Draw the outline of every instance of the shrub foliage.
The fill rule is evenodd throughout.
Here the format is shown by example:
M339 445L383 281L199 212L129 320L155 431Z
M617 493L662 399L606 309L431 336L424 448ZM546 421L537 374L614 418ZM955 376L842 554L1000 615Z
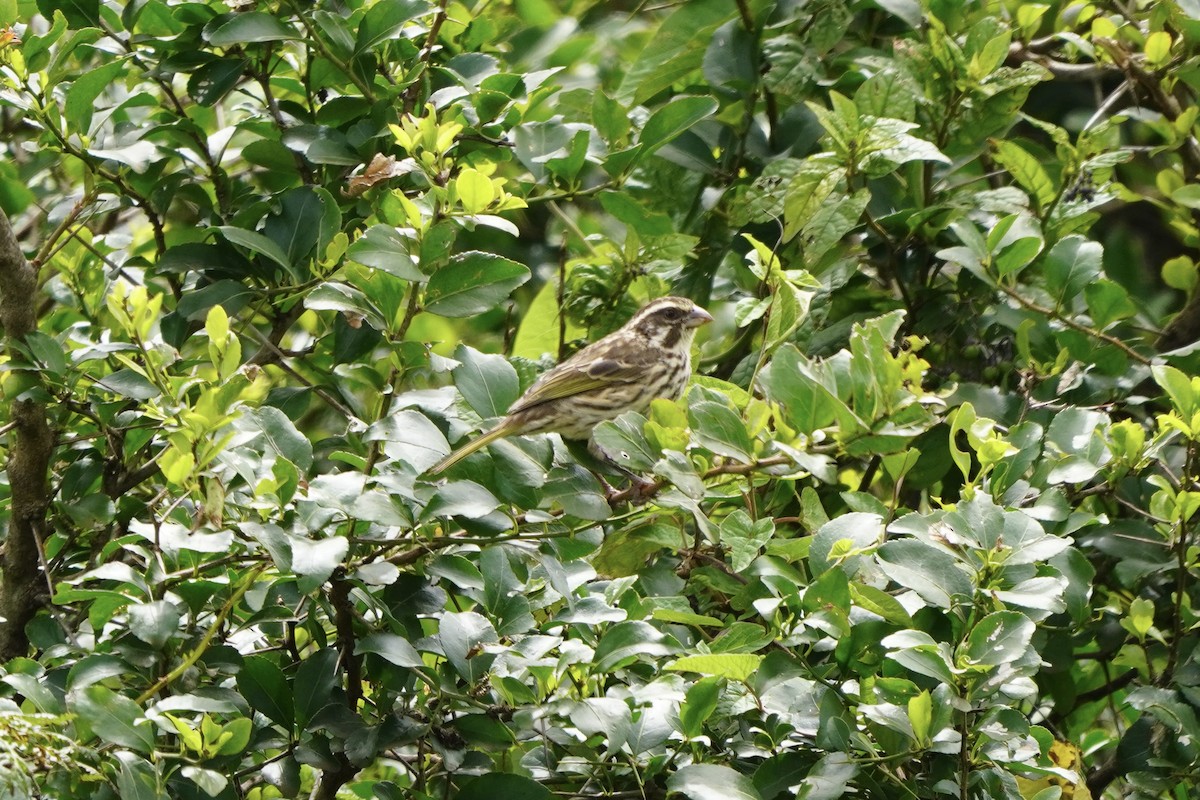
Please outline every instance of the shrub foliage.
M721 798L1184 798L1200 776L1200 661L1197 657L1200 479L1200 307L1194 258L1200 233L1200 6L1192 0L1110 3L1057 0L694 0L673 4L464 0L0 1L0 321L3 325L4 543L0 582L0 796L84 798ZM435 480L422 473L502 411L554 360L617 326L648 297L687 294L714 312L687 397L600 425L597 442L654 485L641 505L614 474L612 492L552 437L497 442Z

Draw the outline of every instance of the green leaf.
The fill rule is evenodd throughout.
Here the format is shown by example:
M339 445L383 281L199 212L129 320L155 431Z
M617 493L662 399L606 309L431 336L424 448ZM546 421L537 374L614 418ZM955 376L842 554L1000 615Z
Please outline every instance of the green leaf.
M500 507L500 503L490 491L483 486L472 481L461 480L448 483L438 489L423 511L421 517L426 520L441 517L459 516L474 519L483 517Z
M85 135L89 134L95 103L100 94L113 83L115 79L127 70L127 62L123 59L117 59L83 72L71 85L67 92L64 108L64 114L73 131Z
M1151 373L1156 383L1165 390L1175 410L1185 419L1189 419L1200 407L1200 397L1197 393L1197 388L1186 374L1177 368L1167 365L1158 364L1151 367Z
M664 667L667 671L695 672L705 675L720 677L744 683L757 672L763 661L763 656L751 654L713 654L687 656L677 659Z
M1193 209L1200 209L1200 185L1190 183L1179 187L1171 192L1171 199L1183 206Z
M153 648L160 649L178 630L182 615L179 609L174 603L167 601L155 601L128 606L130 632Z
M994 140L994 159L1009 172L1018 185L1027 191L1038 208L1043 208L1054 200L1057 195L1057 190L1040 161L1011 139Z
M474 411L484 418L500 416L516 401L520 393L520 382L516 371L503 356L483 353L461 344L455 351L455 358L459 363L452 371L456 387Z
M736 10L723 0L693 0L680 6L666 18L626 73L616 94L616 99L626 107L640 104L667 88L701 66L711 35L719 27L734 16Z
M1018 660L1028 653L1035 628L1033 621L1023 614L1013 611L1000 611L985 616L971 631L967 639L966 656L973 664L996 666Z
M338 684L338 669L339 651L331 647L326 647L304 658L296 672L295 678L293 682L295 718L301 728L305 727L323 707L335 701L333 693Z
M55 339L39 331L32 331L24 337L24 343L29 349L35 360L48 372L56 376L64 375L68 367L66 354L62 345Z
M932 697L926 689L908 700L907 707L908 718L912 728L917 743L922 746L928 742L932 721Z
M216 58L193 72L187 84L188 91L201 106L214 106L233 90L243 78L246 70L246 63L241 57Z
M587 331L570 320L563 320L558 304L556 281L547 281L534 298L520 322L512 346L511 356L536 360L547 354L559 354L560 323L566 341L584 337Z
M553 796L550 790L540 783L524 776L509 773L489 772L466 781L455 795L456 800L518 800L550 800Z
M724 627L724 621L715 617L671 609L663 608L655 608L651 615L651 620L703 627ZM617 619L625 619L625 612L616 612L620 614Z
M643 147L642 156L647 155L673 140L681 133L716 112L719 107L717 101L709 97L681 96L675 98L654 112L647 121L641 132L639 140Z
M213 47L229 47L239 45L301 38L294 29L271 14L259 11L249 11L219 18L205 27L204 37Z
M746 425L735 411L720 403L707 400L689 403L687 411L689 424L698 443L702 446L716 454L738 459L744 463L749 463L752 459L753 445L746 429Z
M1043 244L1042 239L1037 237L1024 237L1007 244L995 255L993 262L998 275L1002 277L1014 274L1030 264L1041 251Z
M530 277L530 269L510 259L484 252L472 251L454 257L448 265L440 269L431 276L425 294L425 311L447 317L464 317L473 316L495 308L502 304L514 289L524 284Z
M1086 302L1094 323L1098 328L1103 329L1115 321L1135 316L1136 309L1126 290L1120 285L1103 277L1086 285L1084 290Z
M1156 69L1165 66L1171 59L1172 38L1170 33L1160 30L1150 34L1145 38L1144 53L1148 66Z
M920 29L926 20L924 11L918 0L875 0L880 7L901 19L913 29Z
M626 469L636 472L645 472L652 469L657 460L657 456L644 434L645 418L633 411L622 414L615 420L602 422L593 429L592 440L612 460Z
M1087 240L1080 236L1069 236L1056 244L1043 258L1043 266L1047 287L1055 301L1056 307L1060 307L1083 292L1086 286L1100 277L1102 270L1103 247L1099 242Z
M881 644L889 650L887 656L913 672L931 677L948 685L955 685L955 679L948 653L948 646L936 643L931 636L921 631L905 630L886 636L881 640Z
M325 282L310 290L304 297L305 308L316 310L337 311L357 324L364 320L375 330L386 332L390 327L382 311L365 296L363 292L356 288L343 283L333 282Z
M283 727L286 731L291 731L294 723L294 700L292 691L282 671L273 661L264 656L250 656L245 659L237 674L236 683L239 692L246 700L250 707L263 714L269 719Z
M146 720L140 707L132 699L99 685L91 685L80 691L73 692L67 697L69 710L84 720L93 733L106 742L146 753L154 752L154 726Z
M466 168L455 178L454 186L460 202L468 213L475 214L481 213L488 208L496 198L495 188L490 178L476 170L472 168Z
M277 244L285 256L287 262L297 267L311 257L320 244L322 251L332 237L341 228L341 215L336 201L327 190L311 187L299 187L286 191L275 199L279 209L265 218L262 233Z
M271 452L286 459L304 472L313 465L313 447L309 439L300 432L292 421L279 409L268 406L244 412L244 418L252 422L263 434L266 452Z
M57 13L63 16L68 26L72 29L78 29L97 26L101 22L99 0L38 0L36 4L39 12L47 19L53 19Z
M912 590L928 603L939 608L950 609L962 602L970 600L975 591L969 576L958 566L955 558L950 554L919 541L911 539L888 541L879 548L878 556L883 574L900 585Z
M474 612L446 613L440 618L437 638L447 659L462 678L472 683L482 678L487 672L495 658L494 654L481 652L484 646L496 643L499 637L492 625L486 618Z
M891 623L903 627L911 627L913 623L911 616L900 602L890 594L880 589L866 584L850 583L849 587L852 601L856 606L879 616Z
M668 793L679 793L693 800L763 800L749 777L729 767L715 764L691 764L681 768L667 780Z
M290 275L294 273L293 266L285 252L271 239L260 233L233 226L218 226L213 229L219 231L225 239L231 243L248 249L265 257L283 268L286 273Z
M349 549L349 542L345 537L335 535L328 538L315 540L296 536L290 537L292 554L291 561L291 570L295 575L307 578L300 585L314 588L325 582L342 563Z
M1161 272L1164 283L1173 288L1188 292L1192 291L1200 280L1195 263L1188 256L1184 255L1170 259L1163 264Z
M131 752L118 750L113 755L117 763L116 776L116 785L119 792L118 796L124 800L167 800L168 795L160 790L163 780L151 763Z
M615 624L605 633L596 648L592 663L595 670L602 673L608 672L618 665L628 660L649 659L671 655L676 652L677 646L672 639L647 623L640 621L628 621Z
M423 668L425 664L421 655L408 640L398 635L386 633L379 633L366 636L356 643L355 654L377 654L393 665L408 668Z
M682 733L690 739L702 735L704 723L716 709L724 683L722 678L713 676L702 679L689 687L679 709L679 717Z
M844 168L832 162L822 161L812 161L805 163L787 185L783 203L784 240L789 241L808 225L825 206L829 198L845 178L846 172Z
M388 452L400 456L418 473L434 465L450 452L450 446L442 432L426 417L419 412L411 409L403 409L373 424L364 436L365 441L382 441L386 443Z
M721 524L719 530L720 542L730 548L730 566L737 573L743 573L758 556L761 549L775 535L775 526L773 520L769 518L753 520L744 509L736 509Z
M396 231L393 227L386 225L373 225L347 249L347 257L354 262L380 270L401 279L422 282L426 280L426 276L418 269L410 252L411 241Z
M362 54L386 42L396 38L407 22L431 12L431 6L423 0L381 0L369 8L359 24L354 48L355 54Z
M807 358L794 345L784 344L776 353L767 372L768 393L771 398L783 404L787 410L789 422L800 432L809 435L834 423L840 409L847 411L843 402L831 393L829 389L813 377Z
M124 368L97 380L97 384L107 390L125 397L136 400L148 400L158 397L160 393L157 387L148 380L144 375L129 368Z

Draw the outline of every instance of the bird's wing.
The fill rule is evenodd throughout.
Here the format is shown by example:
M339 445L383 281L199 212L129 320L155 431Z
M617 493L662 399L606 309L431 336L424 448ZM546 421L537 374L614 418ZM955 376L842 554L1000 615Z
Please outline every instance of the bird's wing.
M616 384L629 383L643 377L648 363L630 363L625 361L605 358L578 360L574 357L547 372L508 410L509 415L552 400L576 395Z

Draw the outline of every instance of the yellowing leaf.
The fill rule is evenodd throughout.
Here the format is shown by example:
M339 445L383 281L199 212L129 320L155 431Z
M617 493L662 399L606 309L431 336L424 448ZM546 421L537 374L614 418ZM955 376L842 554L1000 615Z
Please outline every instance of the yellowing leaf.
M744 682L757 671L764 657L751 654L713 654L681 657L664 668L671 671L694 672L705 675L713 675Z
M463 208L469 213L474 214L484 212L496 197L495 188L491 180L480 172L472 168L468 168L463 170L455 180L455 188Z
M1164 66L1171 58L1170 52L1172 44L1171 35L1165 31L1156 31L1147 37L1145 45L1145 54L1148 65L1156 68Z

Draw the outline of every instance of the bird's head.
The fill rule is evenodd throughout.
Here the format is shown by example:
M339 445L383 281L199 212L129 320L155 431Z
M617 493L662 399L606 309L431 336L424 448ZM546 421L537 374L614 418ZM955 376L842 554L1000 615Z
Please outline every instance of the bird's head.
M647 339L664 347L673 348L682 345L689 347L697 328L713 320L712 316L703 308L686 298L669 296L653 300L637 312L627 324L626 328L634 331Z

